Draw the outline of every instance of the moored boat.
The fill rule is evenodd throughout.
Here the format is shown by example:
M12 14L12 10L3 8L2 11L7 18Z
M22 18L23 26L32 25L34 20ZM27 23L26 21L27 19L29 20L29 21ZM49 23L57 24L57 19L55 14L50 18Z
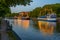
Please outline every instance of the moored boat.
M23 17L20 19L25 20L30 20L29 16L28 18L24 17Z
M54 14L50 14L48 15L39 17L36 19L40 20L52 22L56 22L56 15Z

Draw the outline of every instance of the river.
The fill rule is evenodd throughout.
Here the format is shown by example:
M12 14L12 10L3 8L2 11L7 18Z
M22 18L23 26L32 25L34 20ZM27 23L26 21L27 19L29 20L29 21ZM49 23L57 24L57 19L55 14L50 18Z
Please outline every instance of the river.
M56 22L50 22L42 21L38 21L37 25L38 23L38 26L35 26L33 21L31 20L26 20L14 19L6 19L10 22L10 26L12 23L13 28L12 26L13 31L15 31L18 36L23 40L60 40L60 34L58 33L56 33Z

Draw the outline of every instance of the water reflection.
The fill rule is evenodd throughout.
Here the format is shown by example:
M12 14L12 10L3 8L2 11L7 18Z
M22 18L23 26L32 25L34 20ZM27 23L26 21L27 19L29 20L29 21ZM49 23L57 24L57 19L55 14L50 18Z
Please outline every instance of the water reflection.
M20 27L21 24L21 20L17 19L14 20L14 25L19 25Z
M26 29L29 27L29 20L23 20L18 19L14 20L14 25L19 25L19 27L22 27Z
M54 29L56 25L56 23L54 22L48 22L42 21L38 21L39 28L40 30L44 35L48 35L49 33L49 35L53 34L53 33L55 29Z
M27 29L29 26L29 20L22 20L22 26Z
M12 30L16 32L17 35L19 36L22 40L60 40L60 34L54 33L55 30L55 27L56 27L56 22L45 22L45 21L38 21L38 24L37 25L35 24L35 26L34 26L34 22L32 20L20 20L20 19L9 20L11 24L13 25ZM26 28L27 30L25 30ZM39 25L39 26L36 26ZM35 27L37 27L35 28ZM37 29L36 28L37 28ZM38 29L38 30L37 30ZM53 35L52 34L53 34Z

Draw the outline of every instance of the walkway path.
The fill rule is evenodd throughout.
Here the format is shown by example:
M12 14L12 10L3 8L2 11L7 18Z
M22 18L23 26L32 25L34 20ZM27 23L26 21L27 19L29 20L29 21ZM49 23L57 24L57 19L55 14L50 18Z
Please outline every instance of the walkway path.
M9 38L6 31L7 26L7 22L4 20L2 20L1 23L1 31L0 29L1 36L1 40L9 40Z

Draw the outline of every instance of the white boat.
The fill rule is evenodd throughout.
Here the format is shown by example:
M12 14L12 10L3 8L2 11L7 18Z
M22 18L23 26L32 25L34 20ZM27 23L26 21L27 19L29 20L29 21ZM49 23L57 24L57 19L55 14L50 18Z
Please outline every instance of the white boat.
M52 14L50 14L48 15L39 17L36 19L40 20L52 22L56 22L56 15Z

